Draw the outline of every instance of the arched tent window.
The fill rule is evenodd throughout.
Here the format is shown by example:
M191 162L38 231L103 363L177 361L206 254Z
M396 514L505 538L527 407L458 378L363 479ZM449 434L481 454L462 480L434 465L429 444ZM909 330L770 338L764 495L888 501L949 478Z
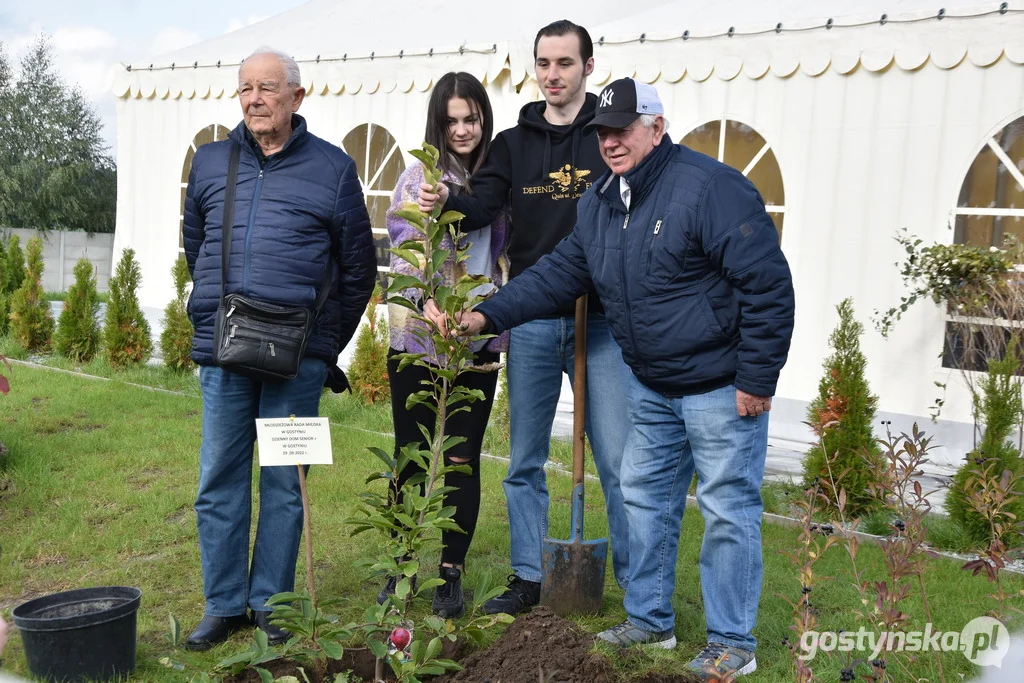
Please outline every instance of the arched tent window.
M372 123L358 125L344 136L341 147L355 160L358 174L366 201L374 237L379 272L386 273L389 269L389 240L385 221L392 194L405 167L404 159L396 139L386 128Z
M739 121L724 118L710 121L694 129L680 141L683 145L720 161L741 171L755 186L760 192L781 239L785 209L784 187L778 162L771 147L759 133L751 127Z
M953 211L954 243L980 247L1001 247L1008 236L1024 241L1024 114L989 136L969 168L960 189L957 205ZM943 356L943 367L987 370L987 357L998 355L1005 349L1004 338L1008 338L1009 320L1003 318L979 319L963 317L949 310L946 326L946 340Z
M230 130L218 124L213 124L201 130L196 135L186 152L182 170L180 188L179 227L179 253L184 254L183 231L183 223L186 193L189 176L195 152L200 147L208 143L227 139Z
M1012 235L1024 241L1024 116L1020 116L987 139L969 169L961 187L955 214L954 241L959 244L988 247L992 246L1001 247L1005 237Z

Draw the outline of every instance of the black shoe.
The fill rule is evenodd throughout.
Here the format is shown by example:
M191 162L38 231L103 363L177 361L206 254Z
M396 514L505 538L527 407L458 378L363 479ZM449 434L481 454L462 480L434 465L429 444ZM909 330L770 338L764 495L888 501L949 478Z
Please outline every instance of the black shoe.
M513 574L509 576L508 588L506 592L485 602L481 608L483 614L505 613L511 615L515 615L528 610L539 603L541 583L520 579L517 575Z
M432 609L435 614L443 618L459 618L465 611L465 600L461 582L462 573L458 568L452 567L440 566L440 578L444 580L444 584L436 588L432 602Z
M226 641L232 633L249 626L250 622L247 615L243 614L238 616L222 617L206 615L197 627L187 638L183 644L185 649L197 651L206 651L216 644Z
M384 586L380 591L377 597L377 604L384 604L395 592L396 586L399 578L394 576L389 576ZM415 575L411 579L411 591L415 593L417 584Z
M252 625L263 631L268 636L268 645L277 645L285 643L292 635L290 631L270 623L272 612L266 611L252 611Z

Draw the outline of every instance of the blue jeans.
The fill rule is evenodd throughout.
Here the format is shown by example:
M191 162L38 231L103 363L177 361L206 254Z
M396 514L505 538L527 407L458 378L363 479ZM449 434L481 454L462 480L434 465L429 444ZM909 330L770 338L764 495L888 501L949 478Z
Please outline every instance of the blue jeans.
M516 575L525 580L539 582L542 578L542 539L547 536L549 499L544 467L549 455L549 444L564 372L573 377L575 342L574 317L529 321L511 330L507 369L510 413L511 455L507 477L504 481L511 537L511 566ZM586 431L590 440L606 503L614 573L619 586L625 586L629 567L629 533L619 483L619 473L629 425L625 398L629 371L604 317L591 315L588 321L587 344Z
M629 391L631 430L622 467L622 488L630 531L630 574L624 605L630 621L643 629L660 632L674 628L673 596L679 538L689 485L695 468L698 475L697 500L705 520L705 531L700 558L700 573L708 640L753 651L757 643L752 633L756 621L762 582L761 523L763 508L760 492L767 450L768 413L758 417L739 417L736 405L736 391L733 385L698 395L670 399L648 388L632 376Z
M306 358L294 379L280 383L262 383L214 366L200 367L203 413L199 488L196 507L207 615L224 617L245 614L247 606L255 611L270 609L264 604L274 594L294 589L295 566L303 524L303 510L297 469L293 466L260 467L259 517L250 567L249 548L252 504L251 482L257 418L317 416L322 387L326 377L326 363L321 360Z

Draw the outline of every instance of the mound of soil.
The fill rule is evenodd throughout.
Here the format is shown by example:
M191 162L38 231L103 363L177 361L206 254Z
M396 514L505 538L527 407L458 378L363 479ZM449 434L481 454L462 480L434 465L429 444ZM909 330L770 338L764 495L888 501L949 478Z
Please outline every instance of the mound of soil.
M691 683L692 677L650 673L637 678L624 679L608 660L592 651L595 635L582 630L574 623L556 615L549 608L541 606L519 616L489 648L471 653L460 660L458 651L446 647L442 657L458 660L464 669L434 679L434 683ZM326 681L333 680L334 673L352 669L357 680L373 681L373 656L367 651L346 651L344 660L331 663ZM297 672L293 662L279 661L265 665L276 677ZM252 671L243 675L225 679L225 683L259 683L259 677Z
M596 635L583 630L573 622L556 615L547 607L540 606L518 617L491 647L471 654L461 661L462 670L436 679L436 683L690 683L696 679L690 677L649 673L636 678L624 679L620 673L615 671L611 662L592 650Z
M607 659L591 651L595 636L582 630L574 623L556 615L548 608L541 606L519 616L491 647L471 654L462 662L463 670L438 678L437 683L614 683L619 679Z

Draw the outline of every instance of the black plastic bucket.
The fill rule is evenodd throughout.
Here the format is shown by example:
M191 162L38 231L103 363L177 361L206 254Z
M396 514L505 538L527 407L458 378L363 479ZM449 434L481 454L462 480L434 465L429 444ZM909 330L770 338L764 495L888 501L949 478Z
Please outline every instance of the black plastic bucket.
M33 676L49 681L68 683L80 681L107 681L129 673L135 669L136 647L136 618L142 594L138 588L113 586L79 589L49 595L26 602L13 610L14 623L19 628L29 668Z

